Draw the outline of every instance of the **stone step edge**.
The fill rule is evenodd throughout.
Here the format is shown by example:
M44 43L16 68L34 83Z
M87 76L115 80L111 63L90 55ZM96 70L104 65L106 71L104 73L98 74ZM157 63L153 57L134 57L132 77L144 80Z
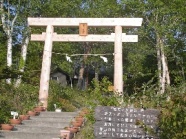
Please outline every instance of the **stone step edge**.
M33 126L25 125L17 125L13 127L16 128L22 128L26 127L31 128L29 127L38 128L43 128L41 127L46 128L60 128L58 127L48 126L44 126L40 125L42 126L38 126L32 125ZM0 129L0 131L1 131L1 130Z

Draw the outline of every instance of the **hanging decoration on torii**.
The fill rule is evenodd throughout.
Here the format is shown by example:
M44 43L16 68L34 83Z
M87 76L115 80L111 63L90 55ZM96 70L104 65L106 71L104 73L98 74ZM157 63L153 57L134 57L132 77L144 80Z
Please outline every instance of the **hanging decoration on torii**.
M108 61L107 57L101 56L100 54L100 57L106 64ZM67 53L66 55L66 59L68 62L72 62L70 55L69 57ZM97 57L97 54L93 54L96 55ZM86 55L85 53L84 55Z
M28 22L29 26L46 26L46 32L45 32L41 34L31 34L31 41L45 41L43 57L41 73L40 84L39 97L39 101L43 103L45 107L47 107L47 103L49 86L50 75L50 71L52 52L52 43L57 41L58 42L114 42L114 91L116 92L123 97L123 72L122 49L122 42L138 42L138 36L136 35L127 35L124 33L122 33L122 27L127 28L133 28L140 27L142 23L142 18L28 18ZM88 34L88 27L115 27L115 33L111 33L110 35L106 35ZM79 34L58 34L54 32L54 27L56 27L57 26L64 27L68 27L79 26ZM106 61L105 57L99 57L101 58L105 61ZM70 60L67 55L66 55L68 59L69 60Z

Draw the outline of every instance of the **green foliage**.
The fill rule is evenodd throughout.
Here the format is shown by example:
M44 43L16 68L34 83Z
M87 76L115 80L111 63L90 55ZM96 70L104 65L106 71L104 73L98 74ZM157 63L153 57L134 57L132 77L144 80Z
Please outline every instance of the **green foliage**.
M6 92L6 88L9 89L9 85L4 86L1 82L0 93L0 123L6 123L7 120L6 119L10 118L11 114L10 116L11 104L8 103L11 98L9 95L10 94Z
M179 87L172 87L168 88L164 94L157 94L157 88L148 84L144 84L141 90L129 96L130 95L125 95L124 98L125 105L132 105L135 107L151 108L155 108L161 111L161 113L159 116L159 121L158 123L160 131L160 137L164 139L172 139L185 138L186 136L186 130L185 132L186 126L186 99L186 95L185 90L186 92L185 84L183 84Z
M15 88L14 92L13 93L13 99L11 100L13 105L12 109L14 109L14 110L19 112L20 113L25 113L29 110L32 110L38 103L39 102L38 97L38 92L39 88L37 86L33 86L28 84L21 84L19 87ZM20 103L17 103L18 102Z
M38 88L34 86L32 86L28 84L22 84L17 88L11 85L5 84L2 82L1 81L0 94L0 123L6 122L7 118L10 118L10 111L15 111L21 114L29 110L30 110L37 104L38 100Z
M139 41L136 48L134 46L128 53L127 58L129 58L124 66L127 72L131 72L135 75L139 73L157 75L157 60L157 56L156 49L158 44L157 39L158 34L164 40L163 47L168 65L171 80L171 84L178 85L185 80L185 70L184 72L185 65L184 58L185 60L185 55L183 50L185 50L184 31L185 26L184 23L186 18L182 15L185 14L184 6L185 2L180 0L181 1L172 1L170 2L166 0L160 0L156 1L152 0L137 0L139 1L133 0L121 0L120 2L124 5L123 14L127 17L143 17L143 24L138 30L139 37ZM131 48L131 44L129 44L129 48L127 50ZM143 57L148 59L144 61ZM137 48L136 53L134 50ZM132 83L135 84L135 82Z
M59 99L59 102L61 105L62 110L68 112L72 112L76 110L77 108L77 107L73 105L72 100L64 99Z
M115 106L119 105L114 93L114 92L108 90L108 88L112 83L107 79L109 78L105 77L100 81L99 81L95 79L93 79L92 84L92 88L89 89L88 92L92 101L89 101L89 102L92 107L96 107L97 105L108 106Z
M71 88L67 87L62 87L61 85L54 81L51 81L50 84L49 94L48 103L48 110L50 110L54 111L55 107L54 109L54 104L58 105L57 106L57 108L62 108L63 111L73 111L77 108L69 101L72 100L73 96L73 95L75 92L76 91Z
M0 69L0 77L2 73L2 71L6 66L6 49L5 44L6 46L6 41L7 37L6 39L5 35L2 30L2 26L0 26L0 43L1 41L0 48L0 66L1 64Z
M101 82L94 80L93 79L92 85L93 87L88 90L84 91L80 91L72 88L60 86L57 82L53 81L50 82L49 96L48 101L48 110L54 110L54 104L58 105L56 106L62 108L63 111L73 111L77 108L79 108L83 106L87 107L94 108L98 105L109 106L114 106L118 105L117 99L115 97L113 92L109 92L107 87L111 85L111 82L107 79L109 78L104 77Z
M25 63L25 60L24 62L23 57L21 57L19 63L19 69L22 69L24 67Z
M0 79L5 79L10 78L15 79L19 76L17 75L23 74L21 72L13 68L5 66L2 70L0 74Z
M169 97L170 97L170 100L165 102L162 106L162 112L160 116L160 121L159 123L161 131L161 137L165 139L171 139L169 138L175 139L182 138L186 138L186 97L185 86L183 92L183 87L181 91L180 90L176 90L176 92L172 92Z

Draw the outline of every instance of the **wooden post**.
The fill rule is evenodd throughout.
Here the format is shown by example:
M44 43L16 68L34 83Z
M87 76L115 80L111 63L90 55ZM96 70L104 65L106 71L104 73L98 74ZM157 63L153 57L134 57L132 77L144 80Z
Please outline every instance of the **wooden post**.
M46 31L45 43L44 48L43 57L42 66L40 82L39 100L41 102L45 105L43 106L47 108L48 91L49 89L50 72L51 61L52 51L52 38L53 32L54 30L52 25L48 25Z
M118 95L122 95L123 93L123 67L122 52L122 26L115 26L115 39L114 54L114 91L118 93L120 94Z

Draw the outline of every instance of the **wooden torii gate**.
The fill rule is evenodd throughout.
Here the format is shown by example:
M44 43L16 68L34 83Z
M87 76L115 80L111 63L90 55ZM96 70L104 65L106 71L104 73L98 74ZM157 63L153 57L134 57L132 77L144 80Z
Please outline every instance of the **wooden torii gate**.
M140 27L142 23L142 18L28 18L28 22L29 26L46 26L46 32L41 34L31 34L31 41L45 41L43 57L41 74L40 83L39 97L39 101L43 103L45 107L47 107L47 103L49 86L50 75L50 71L52 52L52 43L56 41L61 42L114 42L114 91L119 93L122 94L123 92L123 72L122 49L122 42L138 42L138 36L136 35L127 35L124 33L122 33L122 27L129 28ZM115 27L115 33L111 33L110 35L102 35L88 34L88 26L91 27ZM54 28L55 26L62 27L70 27L79 26L79 34L58 34L54 32Z

